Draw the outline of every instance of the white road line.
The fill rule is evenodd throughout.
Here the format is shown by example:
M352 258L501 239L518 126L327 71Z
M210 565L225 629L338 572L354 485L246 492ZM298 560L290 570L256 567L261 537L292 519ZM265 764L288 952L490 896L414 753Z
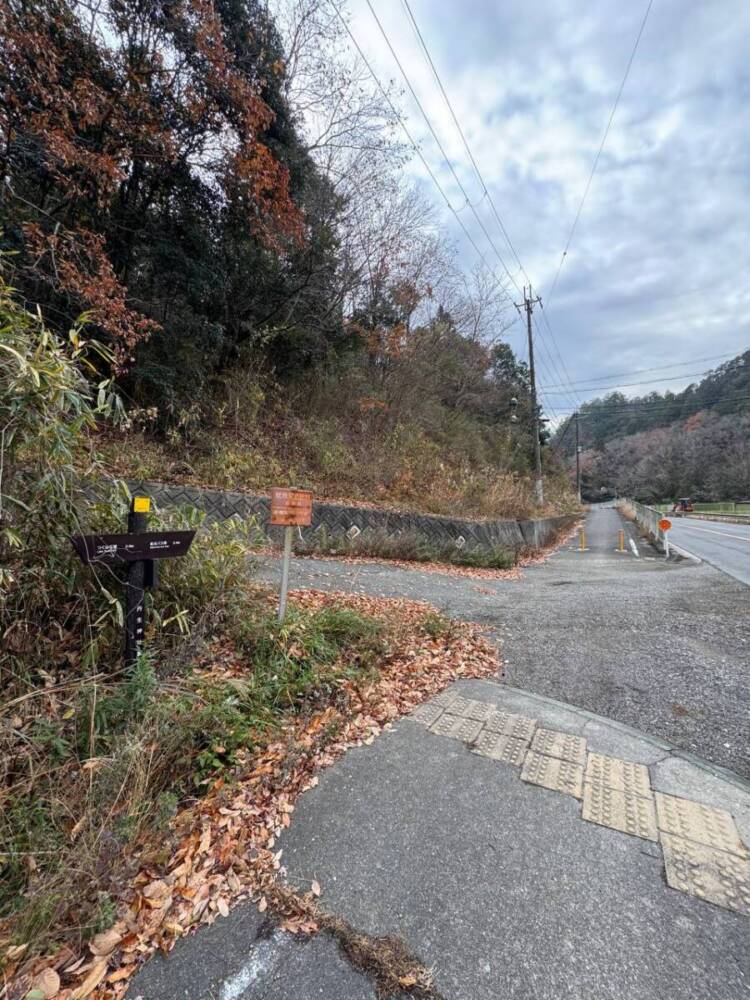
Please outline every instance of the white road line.
M633 539L631 538L630 537L629 542L631 547L634 555L638 558L640 557L637 547Z
M744 536L715 529L700 528L694 525L691 525L689 530L694 530L717 534L724 537L728 537L738 539L750 543L750 536Z

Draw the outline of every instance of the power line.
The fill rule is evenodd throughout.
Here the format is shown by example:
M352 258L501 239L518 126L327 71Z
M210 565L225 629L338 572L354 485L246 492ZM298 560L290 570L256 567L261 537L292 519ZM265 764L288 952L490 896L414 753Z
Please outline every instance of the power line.
M600 390L615 390L621 388L634 387L667 381L681 380L698 376L703 376L711 374L712 370L704 371L666 377L661 377L654 379L643 380L631 383L623 383L599 386L592 386L586 389L588 392ZM558 391L552 390L550 394L555 395L561 394L562 390ZM550 392L551 386L544 386L545 391Z
M564 261L567 255L595 174L623 92L643 33L653 4L653 0L649 0L619 88L599 147L596 155L576 214L550 290L546 297L549 304L556 287Z
M664 400L660 402L636 399L630 402L611 404L604 403L598 404L594 401L585 402L581 409L586 411L581 416L596 415L600 413L641 413L665 411L672 407L696 403L703 407L726 402L736 402L750 399L750 394L744 393L743 394L720 396L709 398L680 399L676 397L671 400Z
M531 287L532 282L523 265L495 204L494 200L460 123L415 17L407 0L401 0L408 18L441 93L482 189L484 195L487 199L499 227L520 269ZM559 378L571 381L553 331L545 314L543 313L544 322L548 329L551 341L563 370L563 377L558 371L551 352L548 357ZM415 99L416 95L386 37L387 43L398 64ZM573 391L570 399L576 403L580 402ZM534 320L540 341L542 337L542 332ZM417 102L426 120L426 116L418 100ZM381 32L385 36L382 27L378 21ZM435 134L428 120L428 127Z
M471 201L466 190L412 84L410 78L403 65L389 37L370 0L365 1L386 44L438 148L465 200L465 204L461 208L469 207L489 244L512 283L520 294L521 290L477 211L475 206ZM552 355L548 354L549 360L558 379L562 378L557 370ZM486 186L479 173L480 181L486 194ZM548 401L547 406L552 409Z
M475 206L470 199L461 180L458 175L417 94L404 67L389 38L370 0L365 1L386 44L413 98L455 181L465 200L465 204L461 208L469 207L511 282L520 293L518 285L478 214Z
M691 359L686 361L673 363L666 365L608 375L603 375L589 379L575 382L574 385L578 387L582 387L602 379L613 379L666 370L698 363L711 361L726 358L731 358L741 356L742 352L738 356L737 352L727 352L719 355ZM556 383L544 387L548 389L557 388L564 388L567 383Z
M495 274L494 270L489 264L483 252L478 246L454 207L433 170L410 131L387 91L382 84L337 5L332 3L333 8L366 67L388 105L395 118L399 123L409 142L424 166L433 183L442 197L448 209L453 215L477 254L497 280L507 298L512 299Z
M403 5L433 74L469 158L490 206L509 247L520 269L527 281L531 284L531 280L524 267L496 207L491 193L485 181L460 123L457 117L420 29L409 4L408 0L402 0Z
M376 73L343 15L336 5L332 4L334 10L363 62L395 118L399 123L409 143L419 158L450 212L454 217L476 253L497 281L504 295L512 302L511 297L491 266L458 213L460 211L454 208L448 196L394 103ZM418 99L414 93L415 98L448 166L456 179L460 189L494 251L503 265L512 283L518 287L482 222L468 198L466 191L457 176ZM409 87L413 89L375 13L371 8L374 17ZM545 408L550 411L555 420L560 419L554 407L545 396ZM547 375L551 374L544 364ZM559 372L555 369L555 374L560 378Z
M574 387L551 327L546 317L542 300L539 303L542 310L542 315L550 335L551 340L561 364L564 374L565 381L560 381L555 384L562 389L566 390L565 395L572 401L575 406L580 405L581 400ZM546 342L543 332L536 320L534 320L535 328L539 336L540 343L544 346ZM558 380L563 378L553 361L553 366Z

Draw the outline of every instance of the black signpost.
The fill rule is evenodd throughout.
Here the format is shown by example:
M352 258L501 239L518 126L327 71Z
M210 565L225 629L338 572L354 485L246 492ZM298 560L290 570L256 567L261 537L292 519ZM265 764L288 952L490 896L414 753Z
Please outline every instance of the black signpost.
M188 552L196 531L177 531L147 532L150 499L146 497L134 497L131 502L127 533L74 536L70 541L84 564L109 563L123 563L127 565L125 605L125 666L131 666L135 663L143 642L145 622L145 589L153 589L157 584L156 560L181 556Z

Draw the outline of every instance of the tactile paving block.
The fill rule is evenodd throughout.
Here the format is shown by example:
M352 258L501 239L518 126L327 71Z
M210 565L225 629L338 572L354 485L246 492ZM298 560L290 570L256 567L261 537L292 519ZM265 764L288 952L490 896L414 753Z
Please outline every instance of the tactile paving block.
M444 707L448 707L458 696L456 692L450 688L446 688L431 699L432 703L441 705Z
M583 774L583 768L579 765L569 761L536 753L532 750L527 752L521 772L521 779L525 781L580 798L582 794Z
M625 792L653 799L650 783L648 768L643 765L634 763L592 752L588 753L585 775L585 781L598 784L602 784L621 792Z
M490 717L495 710L493 705L483 702L456 695L450 704L449 709L451 714L477 720L484 721Z
M491 732L505 735L523 741L528 744L532 737L536 726L536 720L525 716L501 711L495 711L485 720L485 728Z
M635 836L654 841L658 841L658 831L654 806L652 800L628 792L618 791L599 782L590 783L586 781L583 788L583 798L582 819Z
M531 747L536 753L569 761L581 765L585 764L586 750L586 740L581 737L568 733L540 728L535 732Z
M674 835L662 833L661 839L665 861L667 882L671 887L726 908L750 916L750 860L696 843Z
M417 706L411 714L410 718L414 721L419 722L429 727L446 711L444 706L431 701Z
M519 766L523 764L527 746L527 741L522 739L516 739L504 734L489 731L485 728L480 733L474 742L472 749L478 754L505 763Z
M445 713L430 726L430 732L437 735L446 736L469 743L473 742L479 734L482 728L482 721Z
M742 842L731 814L725 810L704 805L694 801L656 792L656 801L658 824L661 831L703 844L709 847L734 854L746 858L750 858L750 854Z

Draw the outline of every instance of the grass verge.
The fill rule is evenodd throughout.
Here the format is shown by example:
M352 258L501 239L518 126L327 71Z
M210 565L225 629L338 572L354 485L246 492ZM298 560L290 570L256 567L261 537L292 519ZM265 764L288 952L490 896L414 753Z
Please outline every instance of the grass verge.
M34 950L64 943L74 947L114 922L119 883L131 870L139 847L161 836L177 809L276 735L287 718L333 700L343 680L366 677L387 640L384 625L343 606L308 610L292 607L284 623L278 624L268 594L248 587L243 609L210 644L201 662L174 671L174 665L143 655L132 671L85 678L57 690L15 703L4 716L5 783L0 804L0 914L12 943Z
M55 695L55 713L72 727L57 734L71 746L45 777L39 768L15 794L18 820L3 822L16 839L15 899L2 925L6 975L28 992L42 976L60 980L60 997L120 998L140 961L157 947L168 951L178 937L196 924L217 919L234 900L254 896L263 910L276 911L279 860L273 849L276 836L290 823L296 795L317 781L316 771L334 761L348 746L371 741L383 727L459 676L486 676L497 671L496 653L471 625L451 623L425 604L310 592L295 594L289 619L281 627L274 622L264 592L252 591L233 639L214 642L200 663L182 676L161 676L154 664L144 659L133 674L98 690L97 701L108 705L100 752L94 758L73 739L82 691L62 709ZM325 928L308 913L303 897L277 914L282 928L311 933ZM28 822L33 801L39 804L39 818Z

